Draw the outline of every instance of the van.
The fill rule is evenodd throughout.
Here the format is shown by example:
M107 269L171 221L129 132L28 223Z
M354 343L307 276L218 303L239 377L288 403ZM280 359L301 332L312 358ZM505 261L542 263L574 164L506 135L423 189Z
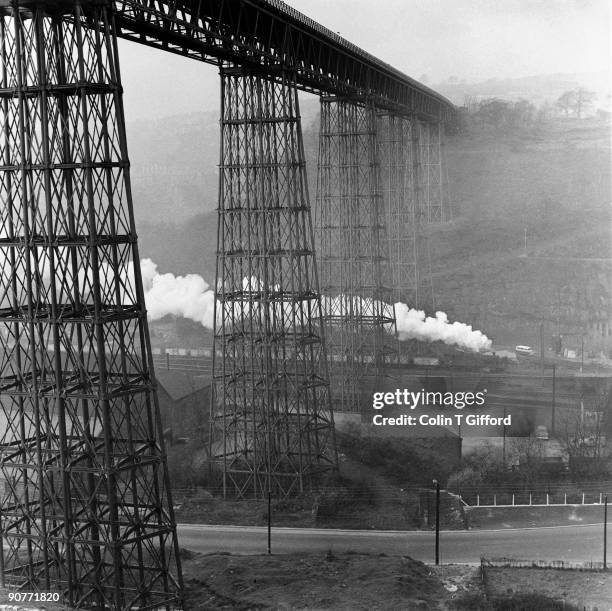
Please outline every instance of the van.
M515 352L517 355L528 356L534 355L535 353L534 349L529 346L523 345L519 345L515 346Z

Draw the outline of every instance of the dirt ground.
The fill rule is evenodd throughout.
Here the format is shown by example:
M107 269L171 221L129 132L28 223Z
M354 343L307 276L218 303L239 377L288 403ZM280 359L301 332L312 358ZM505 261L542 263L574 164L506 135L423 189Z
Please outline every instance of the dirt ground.
M486 585L482 582L479 565L427 565L406 557L360 554L311 554L236 556L228 554L199 554L183 551L182 557L186 596L184 611L245 610L257 609L378 610L396 609L432 611L452 610L477 611L525 610L612 611L612 573L528 568L486 568ZM58 611L68 609L60 604L18 605L9 603L7 590L0 589L0 611ZM529 593L539 594L538 600L528 598Z
M411 609L436 610L449 609L452 602L457 596L470 590L472 580L479 577L477 567L459 567L456 571L446 566L444 575L440 576L430 567L406 557L393 557L357 554L329 554L236 556L226 555L189 555L183 566L187 596L185 608L194 611L217 609L336 609L340 610Z
M542 569L532 568L488 568L486 572L487 578L486 590L489 597L501 596L521 592L535 592L546 595L565 604L574 605L581 609L586 608L601 611L612 611L612 572L585 572L570 570Z
M429 566L406 557L357 554L329 554L244 556L187 554L184 563L185 584L187 595L185 609L196 611L219 609L305 609L354 610L379 609L491 611L505 609L535 609L542 611L555 609L612 611L612 573L542 569L487 569L487 584L482 583L479 566L459 565ZM541 595L531 599L530 593Z

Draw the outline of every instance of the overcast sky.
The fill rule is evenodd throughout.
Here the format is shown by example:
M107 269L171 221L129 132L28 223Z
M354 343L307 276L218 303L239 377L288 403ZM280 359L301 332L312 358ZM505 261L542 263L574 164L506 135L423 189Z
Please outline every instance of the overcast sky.
M451 77L479 82L490 78L511 78L551 73L610 72L612 48L610 43L611 19L611 0L377 0L290 0L289 4L369 52L418 80L426 76L426 82L432 86ZM121 40L120 49L127 119L161 117L166 115L217 109L219 105L218 77L216 69L212 66Z

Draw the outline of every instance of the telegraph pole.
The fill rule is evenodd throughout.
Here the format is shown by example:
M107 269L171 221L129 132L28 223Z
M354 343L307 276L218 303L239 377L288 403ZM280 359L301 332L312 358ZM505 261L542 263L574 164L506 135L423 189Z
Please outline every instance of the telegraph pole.
M438 480L433 480L434 485L436 490L436 507L435 530L435 564L439 566L439 547L440 525L440 484Z
M556 366L554 363L552 367L553 372L552 377L552 395L551 418L551 432L554 436L555 430L555 404L556 398L555 394L556 376Z
M542 320L540 324L540 358L542 374L544 371L544 360L545 356L544 343L544 321Z
M604 498L604 534L603 557L603 570L607 572L607 513L608 495L606 494Z

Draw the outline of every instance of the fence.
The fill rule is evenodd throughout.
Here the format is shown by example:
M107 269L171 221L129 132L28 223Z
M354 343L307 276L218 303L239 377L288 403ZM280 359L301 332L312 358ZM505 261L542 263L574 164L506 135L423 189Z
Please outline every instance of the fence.
M612 502L612 482L594 482L578 486L569 484L543 485L539 487L526 488L496 487L483 487L453 490L459 497L464 505L470 507L479 507L545 505L594 505L603 504L606 494Z
M524 608L535 609L582 609L586 611L596 611L602 607L583 604L584 600L577 604L576 593L582 598L584 592L577 592L571 588L563 592L559 586L553 594L536 594L540 589L537 585L571 582L571 577L567 575L560 575L555 578L549 573L538 576L536 572L546 570L592 573L605 573L606 569L603 562L594 561L582 562L574 562L562 560L540 560L505 558L481 558L479 569L482 590L485 600L492 602L495 608L514 609ZM603 575L585 575L578 580L582 588L589 589L589 584L607 578ZM514 571L507 572L503 569L530 569L527 585L524 577L514 577ZM526 600L514 600L515 595L520 598L522 594L535 596ZM516 589L516 583L523 584ZM576 576L572 582L576 584Z
M162 353L153 351L153 364L157 370L164 370L179 371L196 375L212 375L212 357L209 355L199 355L187 354L187 350L180 349L186 354L173 354L169 352ZM189 352L197 352L193 350Z
M532 560L505 558L493 558L489 559L482 557L480 565L481 569L481 575L485 576L487 568L526 568L567 570L597 572L606 570L602 561L575 562L560 560Z

